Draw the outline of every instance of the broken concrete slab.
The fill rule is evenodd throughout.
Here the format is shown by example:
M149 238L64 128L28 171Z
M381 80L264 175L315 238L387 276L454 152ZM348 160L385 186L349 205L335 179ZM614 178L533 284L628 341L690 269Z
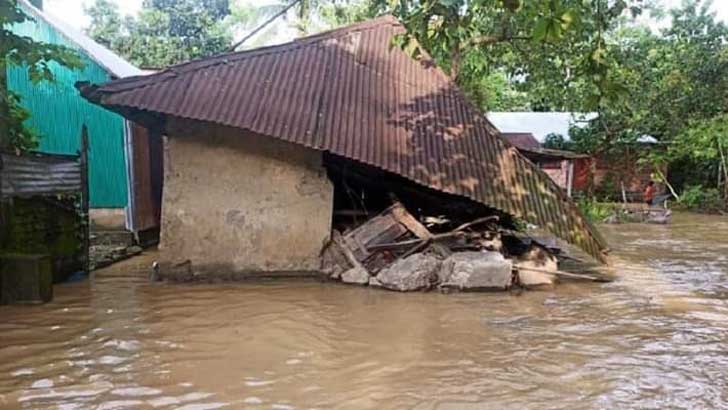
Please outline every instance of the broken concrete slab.
M518 272L519 283L523 286L529 288L550 288L554 286L557 281L557 277L552 274L524 269L519 269Z
M460 252L452 255L444 261L438 274L440 283L439 288L444 289L471 290L502 290L510 287L512 280L512 262L504 257L500 252Z
M368 285L370 280L370 275L364 268L360 267L354 267L344 272L341 276L341 281L345 283L351 284Z
M90 269L93 270L99 269L140 254L144 251L142 248L135 245L127 247L123 246L105 246L99 245L97 246L91 246L89 250L91 262L90 265Z
M432 255L426 254L414 254L408 257L398 260L388 267L379 272L376 278L379 286L386 289L406 292L411 291L426 290L430 289L437 280L437 274L441 266L442 262Z

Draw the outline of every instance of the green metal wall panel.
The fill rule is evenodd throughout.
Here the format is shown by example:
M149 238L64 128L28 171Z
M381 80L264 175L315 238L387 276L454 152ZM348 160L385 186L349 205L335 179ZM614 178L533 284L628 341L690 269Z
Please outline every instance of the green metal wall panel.
M89 81L93 83L105 83L111 79L108 73L52 27L40 19L33 22L27 22L12 27L15 33L30 37L37 41L66 45L77 50L84 60L85 66L82 70L70 70L53 63L52 70L56 80L52 83L44 82L34 85L28 77L27 70L21 67L8 67L8 88L21 95L21 104L32 113L29 123L41 136L39 149L45 152L71 154L76 153L80 145L81 128L84 123L88 126L90 146L89 157L89 177L91 206L97 208L124 208L127 204L127 172L125 162L124 137L124 119L120 116L88 102L80 96L74 85L78 81Z

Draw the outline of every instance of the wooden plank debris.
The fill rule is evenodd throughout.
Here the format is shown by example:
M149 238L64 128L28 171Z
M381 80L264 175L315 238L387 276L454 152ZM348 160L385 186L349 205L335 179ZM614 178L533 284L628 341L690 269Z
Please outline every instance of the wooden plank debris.
M370 275L369 285L382 286L378 275L401 262L406 266L413 264L413 272L419 272L420 267L409 259L417 257L434 258L442 263L463 255L465 250L470 255L497 255L512 264L513 284L530 288L541 282L553 285L558 277L604 282L610 279L593 275L565 272L558 269L558 260L551 250L526 237L522 238L498 227L493 223L499 220L497 215L482 216L458 225L449 231L443 231L451 221L435 225L438 232L432 232L414 216L398 201L388 208L357 227L343 234L334 230L331 243L324 253L324 267L332 278L344 280L341 275L345 272L351 277L346 282L363 284L362 271ZM486 277L495 272L483 272L482 265L473 260L473 273ZM545 281L534 280L542 277L551 279ZM396 272L395 276L408 274L405 272ZM402 278L405 282L411 278Z

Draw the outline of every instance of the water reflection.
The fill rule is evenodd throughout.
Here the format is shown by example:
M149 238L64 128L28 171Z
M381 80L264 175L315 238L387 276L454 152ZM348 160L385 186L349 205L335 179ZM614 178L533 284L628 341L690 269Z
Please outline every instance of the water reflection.
M615 268L621 280L607 284L563 284L553 291L512 294L403 294L305 281L226 285L168 285L147 283L146 276L153 254L99 272L91 281L56 287L56 301L41 307L0 307L0 409L206 409L413 408L417 409L550 408L728 408L728 220L718 217L677 215L672 226L624 225L603 228L615 249Z

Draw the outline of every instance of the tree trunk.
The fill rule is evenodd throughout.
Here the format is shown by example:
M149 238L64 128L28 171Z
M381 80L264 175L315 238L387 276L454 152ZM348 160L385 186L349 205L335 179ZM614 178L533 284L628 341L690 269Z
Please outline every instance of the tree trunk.
M665 184L670 191L670 192L677 201L681 200L679 196L676 192L673 186L670 184L665 175L661 170L657 169L656 168L656 172L661 181Z
M457 81L460 68L460 64L461 56L459 47L455 47L455 48L452 52L451 58L450 77L453 82L457 84Z
M6 64L4 58L0 58L0 150L8 149L10 144L8 132L9 126L9 116L10 112L8 96Z
M721 166L723 173L723 188L724 200L728 206L728 170L727 157L724 151L724 149L719 135L717 140L717 144L719 149L719 151L721 158Z

